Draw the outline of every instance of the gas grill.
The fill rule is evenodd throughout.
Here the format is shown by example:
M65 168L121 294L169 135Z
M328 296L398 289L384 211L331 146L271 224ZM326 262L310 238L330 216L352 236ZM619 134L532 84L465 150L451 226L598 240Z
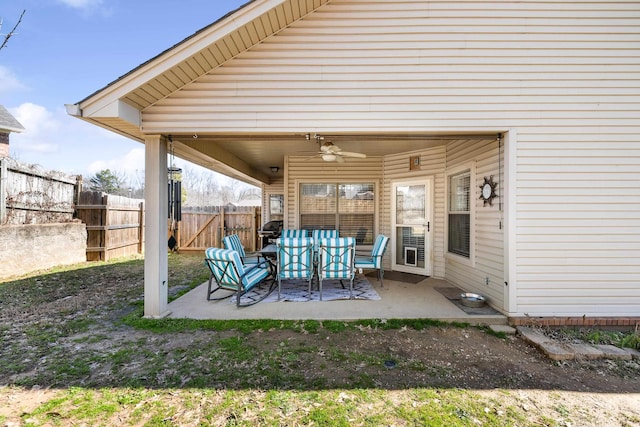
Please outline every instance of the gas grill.
M281 234L283 226L283 220L276 220L274 221L270 221L263 225L261 229L257 232L262 241L262 247L264 247L270 243L273 243Z

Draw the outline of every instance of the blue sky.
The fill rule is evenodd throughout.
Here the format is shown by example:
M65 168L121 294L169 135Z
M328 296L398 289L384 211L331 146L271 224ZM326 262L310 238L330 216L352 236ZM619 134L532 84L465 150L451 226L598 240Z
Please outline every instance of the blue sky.
M24 9L26 12L15 34L0 52L0 101L27 129L22 133L12 133L10 137L10 156L22 162L41 165L45 169L88 176L107 168L130 175L140 174L144 164L144 145L117 135L67 115L64 105L76 103L124 74L233 10L245 4L248 0L184 0L178 1L150 0L0 0L0 19L4 20L0 33L7 34L13 27Z

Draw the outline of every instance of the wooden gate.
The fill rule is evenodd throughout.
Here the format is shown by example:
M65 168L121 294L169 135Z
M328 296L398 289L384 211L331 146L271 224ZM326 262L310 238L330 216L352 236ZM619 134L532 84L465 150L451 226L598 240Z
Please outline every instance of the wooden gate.
M84 191L80 193L78 203L75 207L76 211L76 217L86 224L87 234L87 261L107 261L111 259L144 252L144 204L142 200L134 199L92 191Z
M245 207L225 206L223 207L206 207L182 212L182 220L178 223L174 237L178 243L177 250L181 252L203 252L209 247L222 247L222 240L225 235L238 234L244 247L248 251L255 251L258 247L258 240L257 231L260 225L261 212L259 207Z

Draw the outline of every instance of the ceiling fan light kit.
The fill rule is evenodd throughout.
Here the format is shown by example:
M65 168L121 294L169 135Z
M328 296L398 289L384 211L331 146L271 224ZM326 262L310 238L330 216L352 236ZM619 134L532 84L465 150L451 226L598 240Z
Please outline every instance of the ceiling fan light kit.
M362 153L348 152L342 151L342 149L329 141L323 142L325 137L315 134L314 138L319 145L320 150L316 156L321 157L323 161L330 162L345 162L345 157L362 158L366 158L366 155Z

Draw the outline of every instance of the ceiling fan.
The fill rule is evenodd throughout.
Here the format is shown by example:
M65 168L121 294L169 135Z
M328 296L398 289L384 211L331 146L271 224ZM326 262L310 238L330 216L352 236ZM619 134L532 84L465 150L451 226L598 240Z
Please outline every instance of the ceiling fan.
M329 141L322 142L325 138L319 135L315 135L316 140L320 146L320 150L315 157L321 157L324 161L331 162L337 162L341 163L345 161L344 157L361 158L366 158L365 154L361 153L342 151L342 149L338 146Z

